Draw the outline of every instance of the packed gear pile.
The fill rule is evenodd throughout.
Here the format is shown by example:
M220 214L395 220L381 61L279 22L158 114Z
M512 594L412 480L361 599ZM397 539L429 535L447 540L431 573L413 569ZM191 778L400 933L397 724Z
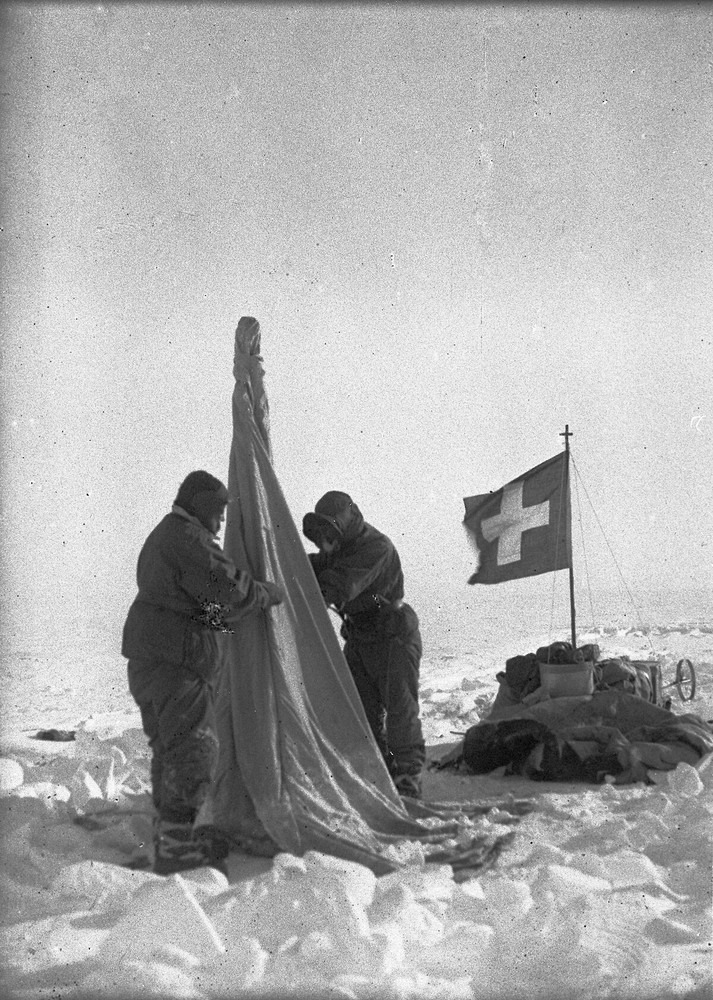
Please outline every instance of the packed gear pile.
M535 652L507 659L505 671L498 672L499 689L488 717L468 729L461 744L432 764L433 768L458 770L473 774L486 774L502 768L505 775L518 774L537 781L576 781L617 783L651 782L649 770L671 770L682 762L694 765L713 750L713 728L696 714L676 715L658 703L651 670L643 663L622 657L602 658L598 644L579 647L576 657L591 667L591 694L585 697L550 697L542 682L541 674L548 664L573 664L577 662L570 642L556 642Z

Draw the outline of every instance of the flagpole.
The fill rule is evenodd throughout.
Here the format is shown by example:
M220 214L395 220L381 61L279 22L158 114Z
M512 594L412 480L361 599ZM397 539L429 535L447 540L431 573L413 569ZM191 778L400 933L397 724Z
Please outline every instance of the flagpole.
M570 502L570 514L569 523L567 527L567 540L569 547L569 579L570 601L571 633L571 641L573 654L576 654L577 647L576 640L575 608L574 591L574 580L572 551L571 528L571 500ZM565 440L565 453L566 457L565 466L565 487L569 493L570 458L569 437L574 435L569 430L569 425L565 424L565 430L561 435Z

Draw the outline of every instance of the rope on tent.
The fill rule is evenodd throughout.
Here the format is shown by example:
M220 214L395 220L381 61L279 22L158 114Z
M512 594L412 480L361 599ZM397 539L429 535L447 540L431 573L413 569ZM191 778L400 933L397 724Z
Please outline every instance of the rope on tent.
M572 455L572 462L583 490L611 556L620 578L621 583L637 616L639 626L646 636L647 641L654 655L656 651L649 634L642 619L640 610L627 584L615 555L607 537L601 522L592 502L581 474Z

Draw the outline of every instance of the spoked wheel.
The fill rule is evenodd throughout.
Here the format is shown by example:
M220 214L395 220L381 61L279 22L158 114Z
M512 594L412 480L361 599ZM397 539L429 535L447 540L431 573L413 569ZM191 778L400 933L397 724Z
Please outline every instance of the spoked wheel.
M696 676L694 667L690 659L684 658L677 663L674 683L677 689L679 696L682 701L691 701L695 697L696 687Z

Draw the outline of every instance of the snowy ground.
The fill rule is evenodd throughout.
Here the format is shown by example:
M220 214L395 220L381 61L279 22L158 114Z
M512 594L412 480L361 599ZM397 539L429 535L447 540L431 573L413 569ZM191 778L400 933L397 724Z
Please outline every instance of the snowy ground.
M314 853L300 859L281 854L273 861L234 854L229 859L229 878L208 870L165 879L120 865L150 837L146 748L138 717L122 690L105 691L109 711L97 712L89 652L86 687L77 695L60 663L43 686L15 687L5 709L0 766L3 866L0 876L3 998L235 997L426 998L624 998L711 997L711 828L713 759L653 774L655 785L533 784L524 779L428 772L424 795L431 800L504 801L510 797L534 799L537 808L517 825L515 838L494 869L471 881L455 882L449 868L417 864L377 880L368 869ZM422 715L431 757L438 757L488 710L506 657L529 649L504 649L484 662L468 657L445 657L422 664ZM706 629L592 633L579 641L598 641L605 654L647 658L653 643L669 682L679 657L688 656L698 669L698 695L691 704L682 704L672 688L673 710L713 719L713 635ZM75 742L47 742L31 738L38 728L76 729ZM119 814L89 830L74 818L112 809Z

